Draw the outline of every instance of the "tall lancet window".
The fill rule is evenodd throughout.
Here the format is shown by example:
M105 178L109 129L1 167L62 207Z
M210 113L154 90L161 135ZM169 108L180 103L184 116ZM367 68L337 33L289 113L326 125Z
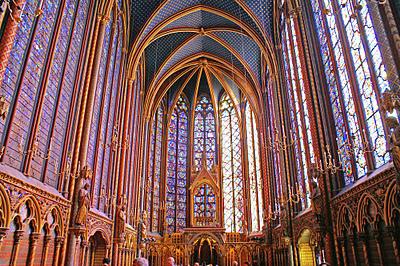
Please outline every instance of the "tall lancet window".
M240 129L238 115L231 99L226 94L222 96L220 103L221 135L222 170L224 205L224 219L225 227L228 232L243 232L244 204L243 198L244 192L242 169L242 161L240 139Z
M162 146L162 142L164 119L164 108L162 104L157 110L153 120L153 125L151 138L150 145L150 149L149 166L147 184L147 208L149 221L148 223L150 226L149 230L153 232L157 232L159 223L160 195L161 167Z
M186 204L187 200L186 195L187 169L188 125L188 112L187 103L184 97L180 96L172 114L169 127L168 142L168 156L167 173L166 210L167 232L170 233L180 231L186 226Z
M316 31L319 41L322 60L325 74L336 127L338 152L344 172L344 186L353 183L356 179L365 175L368 171L380 166L389 161L389 156L386 149L386 140L384 127L378 103L381 94L394 84L389 84L389 77L393 78L394 73L387 73L382 54L386 49L381 49L380 44L385 43L385 36L380 35L378 40L378 33L375 29L375 23L382 24L378 14L372 16L371 10L377 3L363 0L359 1L339 0L334 1L324 0L312 0L311 5L314 16Z
M203 151L206 156L207 165L207 169L211 170L216 161L215 162L216 156L216 149L215 124L214 109L211 101L209 97L205 95L201 95L198 100L195 110L194 133L194 170L199 171L202 165Z
M251 109L247 102L245 114L246 126L246 131L248 162L248 169L250 189L250 199L251 225L251 232L258 232L262 230L263 224L263 198L262 193L263 189L261 173L260 157L259 144L259 139L256 120L254 114Z
M54 188L61 188L62 165L66 158L67 134L71 129L73 109L75 96L81 78L75 78L79 75L80 61L83 55L81 48L85 47L85 31L90 23L89 7L90 1L86 0L79 1L75 0L66 1L54 0L25 0L21 6L21 18L15 30L15 36L7 62L2 58L2 64L5 68L4 76L0 77L0 94L9 105L6 119L0 119L0 147L5 148L5 154L1 159L3 163L20 170L26 168L27 174ZM38 149L36 153L30 153L34 146ZM34 15L38 10L42 12L40 16Z
M315 160L311 132L310 115L307 100L306 90L308 90L308 85L305 79L306 77L304 62L301 58L302 44L299 37L297 21L292 17L284 21L284 29L282 37L286 81L289 105L289 111L291 122L291 132L289 139L293 142L294 152L296 163L296 176L289 188L291 193L298 195L302 195L301 200L301 208L304 209L310 206L310 202L309 197L310 193L308 177L308 169Z

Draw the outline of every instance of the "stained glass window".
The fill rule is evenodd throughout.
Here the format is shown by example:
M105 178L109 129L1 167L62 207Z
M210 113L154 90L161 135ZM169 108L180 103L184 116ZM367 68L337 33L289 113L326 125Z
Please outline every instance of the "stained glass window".
M149 226L149 230L153 232L157 232L158 230L159 217L160 201L160 193L161 171L162 142L164 119L164 108L162 104L158 109L154 117L153 122L152 134L150 144L150 153L149 168L147 182L147 208L149 220L148 224Z
M43 181L49 184L57 184L59 175L57 174L61 171L62 151L65 147L66 137L66 133L68 129L70 110L72 103L74 91L74 83L79 81L75 78L77 74L77 70L81 51L83 46L84 34L87 23L89 11L89 0L83 1L71 1L69 6L65 9L64 13L71 12L72 7L76 8L75 13L72 13L76 23L68 20L63 21L63 29L62 27L63 36L69 33L70 35L69 43L63 43L68 40L65 38L58 38L58 53L63 54L63 63L60 62L60 59L56 53L54 60L58 62L57 65L54 61L49 79L48 90L52 89L57 91L54 105L51 111L53 112L52 128L50 128L47 149L50 145L52 149L48 162L47 170ZM66 48L70 45L69 49Z
M196 171L200 170L202 165L203 151L206 156L206 161L207 169L210 171L216 162L216 148L215 125L214 109L210 99L208 95L203 95L198 98L195 110L194 133L194 166Z
M106 71L108 70L108 66L107 62L112 49L113 42L114 38L112 35L112 30L113 18L111 18L106 25L105 34L103 42L102 50L98 75L94 104L91 125L88 149L87 153L88 155L87 159L87 163L93 170L94 168L96 142L98 134L98 128L100 121L100 111L102 103L102 98L106 91L103 86L107 83L107 78ZM99 191L99 187L95 187L95 191ZM96 186L98 186L100 182L96 182Z
M99 112L98 125L99 134L97 139L95 148L94 173L96 177L96 182L98 183L95 187L97 188L96 195L94 199L97 208L105 211L106 200L107 192L110 188L106 186L109 173L110 173L108 165L111 165L110 159L112 151L116 148L113 142L113 134L116 135L117 128L115 124L115 111L117 91L119 86L120 66L122 43L122 21L119 17L118 22L118 27L116 28L109 46L109 52L107 58L109 61L109 65L106 69L106 76L103 85L103 92L100 100L101 104Z
M356 5L348 0L312 0L311 6L319 40L321 54L330 97L337 134L337 143L342 167L345 173L344 178L344 185L351 184L354 180L363 176L370 170L380 166L389 161L389 156L386 151L386 140L381 113L378 104L380 94L389 88L387 74L378 42L378 38L375 31L369 5L365 0L358 1ZM367 165L369 155L373 161L373 165ZM345 32L341 36L339 32Z
M228 232L243 232L244 206L244 187L242 169L242 162L240 138L240 128L238 116L233 102L228 95L224 94L220 101L221 138L221 147L223 186L224 208L224 219L225 227Z
M246 106L245 116L246 122L247 144L249 181L250 189L250 202L251 224L251 231L256 232L261 231L263 226L263 189L261 173L260 156L258 133L257 126L254 114L251 109L248 102Z
M63 18L61 28L56 47L53 55L54 57L46 90L46 97L44 98L42 110L42 118L40 121L38 131L38 146L41 151L47 151L50 146L49 140L50 141L52 150L57 154L61 154L60 143L58 139L50 139L51 132L49 132L53 120L52 111L55 110L56 98L59 91L59 83L62 76L63 67L65 63L65 58L70 37L72 24L75 13L77 1L69 0L71 1L66 1L66 5L63 14ZM32 175L40 177L44 163L45 165L47 160L41 159L32 160ZM54 168L54 164L53 167L49 167L47 173L48 173L46 182L54 186L58 180L57 175L53 174L59 170ZM55 163L51 159L49 163Z
M194 221L196 226L209 226L215 224L216 214L216 196L211 186L207 184L203 184L196 189L195 188L194 195Z
M10 101L15 107L15 113L14 124L8 125L12 138L4 139L2 143L7 142L7 150L5 156L4 162L20 170L27 144L29 129L32 123L35 107L39 94L40 83L48 54L48 49L51 42L60 1L43 1L43 14L37 19L36 34L29 35L29 32L35 28L32 28L33 16L26 14L22 24L18 31L11 56L12 58L6 71L6 77L2 85L2 93L12 94ZM41 1L28 1L25 11L34 13ZM22 60L13 67L12 62L13 59ZM8 69L12 72L9 80L7 76ZM22 47L18 40L21 36ZM22 74L23 66L27 69ZM35 177L40 178L37 173L36 171ZM13 112L7 114L11 116ZM21 52L24 48L25 53Z
M186 225L186 217L187 201L186 194L187 168L188 136L188 112L187 103L184 96L180 96L172 114L172 115L169 127L168 144L168 152L166 194L166 212L167 232L170 233L182 230Z
M37 150L32 159L27 174L39 179L53 187L58 187L60 166L64 147L63 139L68 122L77 67L80 59L80 50L87 22L88 8L88 1L67 0L63 5L61 1L44 1L28 0L23 6L21 17L22 21L18 25L13 46L11 50L0 92L9 104L12 111L8 113L8 118L0 121L0 133L2 137L2 145L6 145L6 152L3 162L20 170L29 148L27 141L30 133L29 129L38 121L37 131L33 142ZM39 9L44 12L39 16L32 15ZM61 24L57 24L56 20L62 16ZM44 69L48 70L49 75L45 75ZM49 49L54 42L54 50ZM38 115L37 119L33 119L33 115ZM43 107L39 110L40 101Z
M301 200L301 208L304 209L310 206L310 201L309 199L310 193L307 168L308 169L311 163L315 163L314 152L311 134L309 110L308 108L306 94L307 85L303 77L304 66L300 56L300 48L301 43L297 33L296 22L292 16L284 22L284 30L282 34L284 59L284 66L285 72L289 106L289 110L291 125L291 133L289 139L291 144L293 141L296 167L296 177L293 181L290 187L291 192L297 195L302 195Z
M268 120L270 124L268 128L268 135L267 148L272 154L274 164L273 167L272 178L270 178L271 182L271 190L273 202L272 201L270 206L263 207L269 211L267 215L271 218L274 224L279 224L279 215L277 215L280 210L280 199L282 196L282 187L281 164L279 148L276 142L275 132L277 132L279 124L276 122L278 117L275 112L276 112L274 100L274 89L273 85L269 84L267 89L268 97L267 96L269 110L268 115L269 120Z

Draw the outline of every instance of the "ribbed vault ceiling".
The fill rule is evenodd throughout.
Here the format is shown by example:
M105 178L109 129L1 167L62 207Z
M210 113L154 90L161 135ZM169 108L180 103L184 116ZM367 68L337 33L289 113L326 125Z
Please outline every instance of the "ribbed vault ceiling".
M268 48L271 44L273 0L147 0L149 1L137 0L131 2L131 43L129 64L136 68L141 58L145 66L146 102L159 102L164 95L179 91L186 79L189 86L184 88L186 95L192 94L187 88L193 88L194 77L188 79L189 75L200 76L203 83L208 72L208 86L214 83L215 87L223 88L228 83L229 77L237 80L237 88L252 87L254 96L258 93L263 83L263 75L266 71L265 66L268 60ZM206 67L203 61L207 60Z

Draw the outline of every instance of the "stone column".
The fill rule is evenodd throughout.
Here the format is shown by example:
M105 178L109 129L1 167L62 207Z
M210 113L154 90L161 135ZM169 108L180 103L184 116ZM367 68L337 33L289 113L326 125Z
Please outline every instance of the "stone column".
M381 244L381 239L380 232L378 230L374 230L374 237L377 245L377 249L379 261L381 266L384 266L383 251Z
M370 265L369 260L367 247L366 240L366 235L363 233L359 233L359 237L361 244L362 242L363 253L364 257L365 265L368 266Z
M46 261L48 253L49 244L52 238L52 236L50 235L46 235L44 239L43 248L41 258L41 265L46 265ZM52 255L55 256L55 255L56 254Z
M339 244L340 248L342 254L341 253L342 259L343 257L343 265L346 266L348 265L347 259L347 255L345 243L345 240L343 236L340 236L338 239ZM338 254L339 256L340 256L340 254Z
M392 243L394 255L396 259L397 265L400 265L399 246L398 248L397 237L396 229L392 227L387 227L387 230L390 237L392 241Z
M21 21L20 17L21 15L21 9L26 0L17 0L15 1L10 1L12 6L11 7L13 19L10 17L7 19L5 28L2 36L0 42L0 88L4 78L5 70L7 66L9 58L15 39L16 31L17 33L18 26Z
M67 257L67 262L73 263L70 265L78 265L79 263L80 245L81 240L79 236L79 233L74 232L74 241L72 257L70 258Z
M23 230L18 230L14 232L14 240L12 252L11 254L10 265L15 266L16 264L16 259L18 255L19 249L20 241L23 236L24 232Z
M8 229L6 228L0 228L0 251L1 249L3 240L6 235Z
M351 235L349 237L349 244L351 248L352 255L353 261L355 265L356 266L358 265L357 257L356 255L355 244L354 237L355 236Z
M68 238L66 265L70 266L74 266L75 256L76 245L75 232L76 228L74 222L75 217L77 210L77 200L76 198L81 187L81 182L80 169L78 169L78 162L85 166L87 155L87 149L89 140L90 126L92 119L92 115L96 89L97 85L98 75L102 52L106 26L109 20L107 15L98 14L95 26L94 36L90 52L89 65L90 65L83 90L81 106L76 137L77 143L74 153L74 172L79 174L76 178L72 178L69 187L69 192L72 197L72 202L73 202L70 221L71 226Z
M88 247L88 242L85 240L82 241L80 247L81 245L80 261L80 265L86 265L86 261L85 261L87 249Z
M64 242L64 238L60 237L56 237L55 242L55 252L54 256L53 265L57 265L59 264L59 260L60 256L61 248Z
M29 245L30 246L29 249L28 255L27 266L31 266L34 265L34 262L36 250L38 240L40 236L40 233L31 233L29 241L30 242Z

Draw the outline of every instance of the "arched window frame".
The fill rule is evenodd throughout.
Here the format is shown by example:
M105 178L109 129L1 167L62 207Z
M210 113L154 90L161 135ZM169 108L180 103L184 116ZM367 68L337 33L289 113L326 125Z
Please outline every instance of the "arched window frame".
M88 165L93 169L93 178L91 188L92 206L105 213L111 215L109 206L114 184L111 181L113 172L111 167L115 162L113 156L117 150L116 138L118 137L118 110L119 102L123 100L119 89L121 86L121 73L123 69L121 62L123 59L124 34L123 23L123 17L120 13L116 5L113 6L110 18L106 26L105 35L103 42L102 58L100 63L99 74L95 96L88 150Z
M186 226L187 210L187 187L188 173L189 143L189 130L190 126L189 119L189 104L186 96L182 93L181 93L173 109L168 126L168 133L167 147L168 153L167 158L166 193L166 217L167 227L166 229L168 233L179 232ZM182 132L182 125L186 131L181 140ZM172 181L174 183L174 187L172 189L168 183ZM180 157L182 151L186 151L184 158ZM179 176L184 174L183 178L179 181ZM178 184L184 180L184 185ZM184 192L184 197L179 192L179 191ZM169 143L173 141L173 146ZM171 153L176 156L171 157ZM174 150L170 151L171 146ZM179 165L180 163L184 163L184 165ZM171 166L175 169L170 169ZM186 139L186 142L182 141ZM183 167L180 170L179 167Z
M295 163L295 172L294 177L289 185L289 194L294 195L295 199L300 198L298 209L305 209L310 207L310 196L309 175L308 170L315 162L314 143L311 131L313 120L313 115L308 96L307 91L309 87L305 70L306 68L302 52L302 40L299 28L297 16L292 14L287 17L282 16L282 45L284 69L284 73L286 77L286 83L288 104L290 121L290 136L288 136L289 142L293 148L293 152Z
M217 211L217 201L218 197L212 186L206 182L197 186L193 193L193 214L194 222L193 220L195 226L209 226L214 224L217 217L218 216Z
M243 226L248 225L242 223L245 219L245 187L242 154L242 142L241 123L239 113L238 113L233 101L228 94L223 93L219 101L219 109L221 148L221 169L223 189L224 207L224 223L225 227L228 232L243 232ZM230 154L224 154L225 150L230 150ZM228 214L228 210L232 210L232 213ZM237 147L236 154L233 150ZM225 170L229 172L226 176ZM223 138L226 136L227 140ZM227 187L224 185L230 185Z
M277 97L272 83L269 83L267 87L267 102L268 110L267 115L270 125L268 128L267 136L267 149L269 158L273 163L273 169L270 168L271 178L271 186L269 189L272 199L270 204L268 207L268 212L267 214L273 224L276 225L280 223L279 217L278 213L280 213L281 205L281 199L283 195L282 190L282 176L283 172L281 168L281 156L280 158L282 152L279 148L277 136L279 124L277 121L280 115L277 111L279 107L277 109L277 104L275 100ZM265 220L267 217L264 217Z
M161 171L164 166L163 162L164 144L164 140L163 136L166 128L166 109L165 104L163 101L157 109L153 117L152 124L152 128L150 133L149 152L149 161L146 186L146 196L148 219L148 227L150 232L159 232L159 224L161 201L161 184L162 180Z
M249 197L249 211L250 225L251 232L260 232L264 225L264 209L263 205L264 199L263 194L264 190L262 174L260 142L260 136L258 132L258 126L257 119L251 108L250 103L245 101L244 120L246 136L247 158L248 177Z
M214 107L210 96L205 94L200 94L195 106L194 111L194 124L193 130L194 134L193 143L193 156L192 154L193 161L193 165L196 171L200 170L202 163L203 151L207 144L207 140L211 143L214 150L205 151L206 154L207 168L210 171L217 161L217 131L216 129L217 125L217 121L215 117L216 112ZM200 132L202 134L201 138L203 143L203 147L196 150L195 142L196 140L196 132L198 129L198 123L196 117L200 112L204 113L201 115L203 123L204 131ZM204 96L207 100L207 105L209 109L207 110L203 108L198 109L200 102ZM213 126L212 124L210 129L210 120L207 120L207 116L212 115ZM212 136L207 139L207 128L212 131Z
M64 169L68 154L67 149L69 140L67 136L72 124L72 118L70 114L75 112L75 103L78 79L74 78L81 72L81 64L87 39L87 34L92 15L89 0L78 1L72 0L63 5L61 1L32 1L28 0L25 4L18 27L8 61L0 92L10 106L7 119L0 121L1 146L7 151L1 159L5 163L49 185L62 191L64 184L64 175L60 169ZM43 14L34 17L35 10L42 10ZM33 150L37 152L27 152Z
M335 123L337 138L338 154L343 170L343 178L337 182L343 186L351 184L371 171L387 163L390 159L386 149L386 129L383 120L384 115L379 107L381 94L395 85L387 78L398 79L397 73L387 73L387 64L391 64L388 55L383 53L379 46L386 42L382 32L377 33L374 27L377 21L370 7L376 3L364 1L358 1L356 6L355 1L340 1L312 0L309 5L314 18L313 22L316 29L320 53L329 95L330 104L333 108L333 115Z

